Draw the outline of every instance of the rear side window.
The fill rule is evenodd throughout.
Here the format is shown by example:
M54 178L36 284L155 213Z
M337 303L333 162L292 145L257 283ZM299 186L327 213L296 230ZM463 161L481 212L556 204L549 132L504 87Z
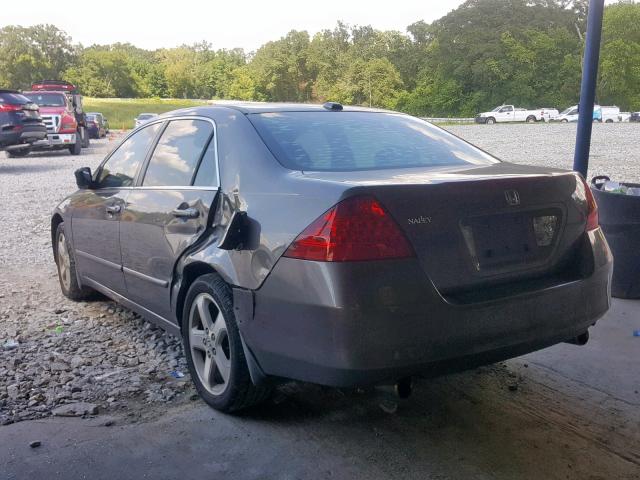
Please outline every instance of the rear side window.
M213 130L211 123L203 120L175 120L170 122L162 134L150 160L143 182L143 186L190 186L201 157Z
M212 138L199 165L193 185L206 187L217 186L218 180L217 175L218 177L215 153L215 138Z
M101 169L97 180L99 188L116 187L126 187L132 185L138 169L145 158L148 150L160 127L160 122L146 127L138 131L126 140L111 156Z
M496 159L443 130L416 118L401 114L369 112L277 112L248 115L262 138L281 164L286 167L295 170L322 171L347 171L495 163Z

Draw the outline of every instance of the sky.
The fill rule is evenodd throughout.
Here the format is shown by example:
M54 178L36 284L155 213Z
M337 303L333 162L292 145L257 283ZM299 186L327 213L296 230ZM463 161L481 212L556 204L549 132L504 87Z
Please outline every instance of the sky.
M371 0L320 0L314 1L296 0L207 0L155 0L108 0L104 2L79 1L80 8L66 8L63 3L50 0L29 0L27 9L20 1L0 0L0 26L50 23L66 31L76 43L81 43L85 46L118 42L128 42L140 47L150 49L196 43L203 40L210 42L215 49L241 47L248 51L254 50L268 41L279 39L292 29L308 31L312 34L327 28L333 28L338 20L353 25L371 25L377 29L406 31L407 26L421 19L430 22L441 17L461 4L463 0L394 0L390 2Z
M28 5L9 0L0 0L0 26L13 25L27 26L42 23L53 24L70 34L73 41L84 45L128 42L142 48L151 49L208 41L215 49L240 47L252 52L267 41L279 39L291 30L306 30L312 35L321 30L334 27L339 20L351 25L371 25L376 29L406 31L407 26L421 19L429 23L443 16L461 4L464 0L319 0L312 2L301 0L200 0L109 0L102 2L78 1L79 8L67 8L64 3L50 0L29 0ZM608 5L616 0L605 0Z

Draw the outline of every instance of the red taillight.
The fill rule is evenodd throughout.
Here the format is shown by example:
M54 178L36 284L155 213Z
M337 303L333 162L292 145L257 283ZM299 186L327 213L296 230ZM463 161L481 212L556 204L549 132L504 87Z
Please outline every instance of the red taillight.
M285 257L309 260L331 262L373 260L410 257L415 254L408 241L396 223L375 198L368 196L357 196L343 200L322 215L312 223L297 237L284 254Z
M21 111L24 107L21 105L8 104L0 103L0 112Z
M590 187L581 175L576 174L576 182L577 180L576 189L574 196L575 200L583 204L586 204L586 211L585 215L586 219L585 226L585 230L589 231L597 229L599 226L599 217L597 204Z
M597 229L599 226L599 217L597 204L590 188L584 179L582 179L583 183L585 184L586 196L588 208L586 223L586 230L589 231Z

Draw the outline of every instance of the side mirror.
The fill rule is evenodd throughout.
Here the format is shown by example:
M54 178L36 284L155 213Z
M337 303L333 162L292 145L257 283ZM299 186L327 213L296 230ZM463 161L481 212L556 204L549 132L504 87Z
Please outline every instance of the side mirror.
M78 169L74 172L76 183L79 189L88 189L93 186L93 182L92 175L90 167L83 167Z

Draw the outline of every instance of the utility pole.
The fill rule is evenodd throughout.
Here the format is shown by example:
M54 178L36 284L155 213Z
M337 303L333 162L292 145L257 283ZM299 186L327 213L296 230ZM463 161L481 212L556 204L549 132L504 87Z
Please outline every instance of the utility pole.
M573 169L587 178L588 167L593 121L593 116L600 48L604 5L604 0L590 0L588 9L587 28L582 75L579 109L579 115Z

